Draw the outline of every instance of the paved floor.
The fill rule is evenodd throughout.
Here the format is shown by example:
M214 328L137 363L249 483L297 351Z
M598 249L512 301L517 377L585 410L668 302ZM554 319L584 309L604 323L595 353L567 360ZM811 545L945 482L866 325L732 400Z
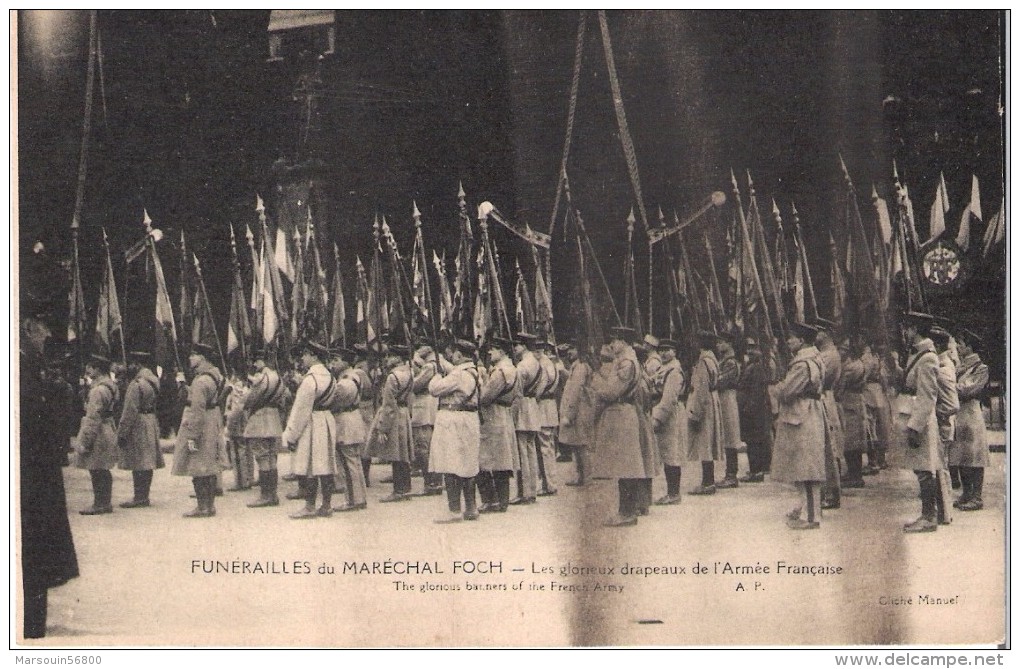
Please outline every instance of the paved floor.
M634 528L602 528L615 506L615 482L601 480L582 490L561 486L558 495L473 522L437 526L444 498L432 497L394 504L376 503L390 488L379 482L389 467L373 467L369 510L301 522L287 517L301 502L256 511L245 507L256 492L229 493L217 500L217 517L198 521L180 518L192 505L190 480L169 475L169 468L156 473L151 507L86 518L76 513L92 499L87 472L67 468L65 478L81 577L51 592L49 645L295 646L848 645L993 643L1004 635L1005 546L1004 453L994 453L986 478L985 511L957 514L952 524L928 535L903 535L900 526L918 516L917 484L911 472L891 469L867 479L867 489L846 491L842 508L826 513L820 531L794 532L785 527L782 516L796 498L791 488L773 483L749 484L708 497L684 496L682 505L656 508ZM130 497L130 473L115 472L115 503ZM684 491L694 487L696 464L684 468ZM441 573L400 574L409 562ZM556 465L560 482L571 476L572 464ZM659 573L630 573L635 569L659 568ZM661 477L655 481L656 497L664 491ZM224 573L203 574L218 565ZM802 566L815 575L794 573ZM324 564L334 573L317 573Z

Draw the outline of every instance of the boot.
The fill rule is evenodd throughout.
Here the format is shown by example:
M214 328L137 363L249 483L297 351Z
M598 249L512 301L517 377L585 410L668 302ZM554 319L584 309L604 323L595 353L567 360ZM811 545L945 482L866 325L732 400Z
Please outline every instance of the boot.
M572 456L573 447L568 445L562 444L557 441L557 449L558 453L556 461L560 463L570 462L573 459Z
M915 521L904 526L904 533L914 533L933 532L937 530L936 510L938 491L935 475L927 472L927 476L919 479L922 507L921 516Z
M479 517L476 500L475 487L475 477L470 477L463 480L462 490L463 492L465 503L464 520L477 520Z
M936 504L936 519L939 525L948 525L952 523L951 512L946 508L946 504L950 498L950 489L948 477L948 471L941 470L935 473L936 481L936 494L935 498Z
M604 524L608 527L623 527L632 526L637 524L636 504L636 493L633 479L618 479L618 488L619 502L618 515Z
M210 516L207 500L206 487L206 483L207 477L193 477L193 485L195 493L196 503L196 508L190 512L183 514L184 518L205 518Z
M138 508L150 506L149 493L153 474L152 470L143 470L141 471L132 471L133 487L134 495L132 500L119 504L120 508Z
M511 472L497 472L495 476L495 483L498 509L497 507L497 512L506 512L510 501L510 480Z
M285 496L287 500L298 500L305 499L307 493L305 492L309 477L299 476L297 480L298 484L297 490L295 492L289 493Z
M297 512L290 515L291 519L309 519L318 517L315 506L318 490L319 477L313 476L306 476L303 481L303 497L305 501L304 507Z
M319 476L322 493L322 503L317 512L318 517L330 517L332 514L332 504L331 506L332 497L335 487L334 476Z
M864 488L863 473L863 452L849 451L845 453L845 457L847 464L847 474L841 481L841 486L849 488Z
M952 489L957 490L961 488L963 484L962 477L961 467L952 466L949 467L949 471L951 479Z
M667 492L665 496L656 501L656 505L672 505L679 504L681 500L680 493L681 467L666 465L664 468L667 488Z
M205 481L206 507L207 516L210 517L215 516L216 512L215 505L215 497L222 495L222 490L218 488L218 480L216 476L206 476Z
M278 470L259 471L259 482L261 493L259 499L246 505L251 508L258 508L279 506L279 501L277 493L278 479Z
M92 506L79 512L82 515L90 516L107 514L113 511L111 503L112 491L112 475L109 470L90 470L90 478L92 483L94 500Z
M451 474L444 474L444 483L447 497L448 509L447 515L435 520L436 523L443 524L458 522L464 519L461 514L461 492L462 482L459 476Z
M714 479L714 461L702 461L702 481L701 485L693 490L690 494L697 495L711 495L716 493L716 487Z
M818 529L820 526L820 520L821 511L818 505L816 505L816 497L813 482L806 482L803 484L805 493L805 504L807 511L807 520L802 520L798 512L797 517L788 516L787 524L790 529L801 530Z
M971 482L971 497L965 504L961 504L959 508L962 511L975 511L983 509L983 502L982 498L983 492L983 484L985 468L981 467L968 467L968 477Z
M653 503L652 482L651 478L635 479L636 499L636 511L638 516L644 516L648 515L650 511L650 507Z
M739 485L737 477L738 465L738 454L736 448L725 448L725 458L726 462L724 479L715 486L719 489L726 489L735 488Z
M586 450L584 446L573 447L575 465L577 476L575 480L566 482L566 486L577 487L582 487L586 485Z
M972 478L969 467L959 467L957 473L960 479L962 494L957 500L953 502L953 508L959 509L961 505L970 501L972 497Z
M481 513L490 513L498 510L498 504L496 498L496 492L494 474L491 472L482 471L477 475L476 480L479 494L482 504L478 511Z
M362 467L365 480L366 488L371 487L370 482L371 458L362 458Z

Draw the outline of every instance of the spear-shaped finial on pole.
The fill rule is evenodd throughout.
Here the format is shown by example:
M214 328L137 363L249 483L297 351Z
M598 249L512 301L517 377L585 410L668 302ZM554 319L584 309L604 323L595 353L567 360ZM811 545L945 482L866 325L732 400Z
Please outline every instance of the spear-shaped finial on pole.
M754 184L750 170L747 170L747 177L749 193L749 196L753 198L755 194Z
M853 185L851 177L848 169L843 158L841 153L838 154L842 172L848 188L853 189Z
M458 197L459 205L462 209L466 207L466 194L462 182L459 182L458 191Z
M152 232L152 220L148 214L147 209L143 208L143 224L145 227L147 233Z
M879 198L879 197L875 183L871 183L872 187L871 198L873 202L876 202Z
M795 204L795 202L791 201L791 214L795 227L799 228L799 214Z
M660 227L666 227L665 217L662 209L660 204L658 207L658 218Z
M782 220L781 213L776 202L774 198L772 200L772 212L774 220L779 228L782 229Z
M739 188L738 185L733 168L731 168L731 181L732 187L734 192L739 192Z
M632 234L636 220L633 207L631 207L629 214L627 218L628 228L628 234Z
M375 215L372 227L373 227L373 237L376 244L378 246L380 231L379 216L377 211Z
M417 206L416 201L413 200L413 211L412 216L414 220L416 229L421 228L421 214Z
M265 206L263 201L260 195L256 193L256 211L259 217L260 223L265 223L266 219Z

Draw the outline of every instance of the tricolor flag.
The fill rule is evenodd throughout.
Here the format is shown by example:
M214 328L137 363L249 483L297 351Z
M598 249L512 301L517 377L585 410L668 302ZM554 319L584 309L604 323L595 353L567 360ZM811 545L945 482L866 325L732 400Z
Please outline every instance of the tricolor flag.
M982 218L978 178L972 174L972 187L970 200L962 215L956 242L962 251L968 250L970 239L970 226L972 217L980 222Z

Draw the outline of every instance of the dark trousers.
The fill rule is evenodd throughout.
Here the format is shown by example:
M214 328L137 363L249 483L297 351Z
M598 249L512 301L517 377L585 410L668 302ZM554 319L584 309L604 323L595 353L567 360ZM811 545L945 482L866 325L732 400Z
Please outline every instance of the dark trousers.
M395 461L391 463L392 467L393 489L394 494L409 494L411 491L411 466L409 462Z
M97 470L89 470L93 489L94 501L94 507L98 508L103 507L110 507L112 504L112 485L113 487L112 473L107 469L99 469Z
M937 519L938 489L938 485L935 474L929 471L923 471L915 470L915 474L918 480L922 505L922 509L921 513L922 517L935 523Z
M675 466L665 465L664 469L667 487L667 495L671 497L678 497L680 494L680 488L682 469L680 466Z
M24 638L29 639L43 638L46 634L46 624L48 609L48 589L25 585L23 594L24 600L23 604L24 612Z
M738 471L738 452L736 448L725 448L725 479L736 479Z
M461 498L463 497L466 513L476 513L475 477L462 477L452 474L444 474L444 480L448 501L448 507L451 513L460 513L461 509Z
M150 490L153 477L153 470L142 470L140 471L132 471L134 497L134 501L149 501Z
M771 462L771 442L768 438L758 440L746 440L748 464L750 474L760 474L769 471Z
M633 517L639 515L647 515L651 502L651 488L652 480L647 478L639 479L618 479L619 505L619 515L623 517Z

